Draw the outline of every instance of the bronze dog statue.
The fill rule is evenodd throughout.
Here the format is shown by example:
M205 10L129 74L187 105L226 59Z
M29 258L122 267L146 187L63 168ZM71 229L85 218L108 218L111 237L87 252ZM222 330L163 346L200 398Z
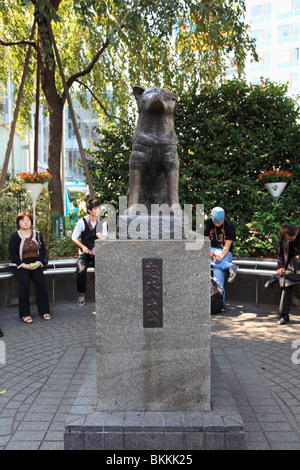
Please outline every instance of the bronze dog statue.
M137 204L144 204L149 211L152 204L168 204L174 214L181 213L178 196L179 174L179 162L177 150L178 141L174 128L173 116L175 104L178 98L175 94L167 90L155 87L145 88L134 86L133 92L137 102L139 115L133 141L133 145L129 165L129 182L128 215L136 215Z

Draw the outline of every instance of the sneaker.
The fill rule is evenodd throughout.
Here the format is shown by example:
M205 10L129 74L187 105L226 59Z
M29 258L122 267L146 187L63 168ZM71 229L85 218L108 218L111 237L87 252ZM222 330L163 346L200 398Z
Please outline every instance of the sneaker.
M84 294L79 293L78 296L78 305L82 307L83 306L85 305L85 294L83 293Z
M229 274L228 283L232 283L234 280L236 276L238 270L238 266L236 265L232 266L234 267L229 268Z

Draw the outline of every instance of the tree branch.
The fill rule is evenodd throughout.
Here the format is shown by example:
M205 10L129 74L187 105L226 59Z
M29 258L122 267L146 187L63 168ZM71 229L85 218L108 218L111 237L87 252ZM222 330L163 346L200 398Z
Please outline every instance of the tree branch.
M101 48L95 55L89 65L83 70L74 74L67 80L67 84L69 88L71 87L73 82L77 80L77 78L83 77L84 76L91 72L94 66L97 62L102 54L109 45L110 43L110 39L108 38L104 43Z
M91 72L92 69L99 59L99 58L107 48L110 44L111 41L109 36L103 44L101 48L95 55L89 65L83 70L72 75L67 81L68 88L69 87L71 87L73 82L77 80L77 79L86 75ZM121 25L118 26L118 29L123 29L125 26L125 21L123 21ZM129 14L127 13L126 17Z
M29 45L33 47L34 47L35 50L37 50L37 45L35 41L24 40L12 42L7 42L0 39L0 45L5 46L23 45Z
M130 126L130 124L124 120L114 115L110 115L107 111L104 106L100 101L95 95L92 91L89 86L77 79L73 81L75 81L83 86L88 90L91 95L99 105L104 112L106 116L110 119L115 119L122 120L126 125Z

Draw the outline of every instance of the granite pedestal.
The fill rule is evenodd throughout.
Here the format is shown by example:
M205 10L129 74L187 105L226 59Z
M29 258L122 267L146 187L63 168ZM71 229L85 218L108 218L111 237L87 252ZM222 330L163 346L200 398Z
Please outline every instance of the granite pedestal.
M218 401L211 378L210 317L210 243L205 240L201 250L187 250L185 240L151 241L114 240L96 242L96 347L95 372L87 378L87 383L94 383L90 388L91 404L80 417L75 407L68 420L65 435L65 449L134 449L138 450L175 449L243 448L244 437L242 422L235 408L228 409L229 398L222 412L222 399ZM213 379L214 384L220 381L220 376Z
M98 384L98 409L109 411L175 411L208 410L210 406L210 272L209 242L205 243L202 250L187 251L185 241L181 240L163 241L117 241L105 241L96 243L97 376ZM155 315L159 313L158 301L160 300L161 317L160 326L155 327ZM154 322L145 327L145 317L148 313ZM156 266L160 262L160 280Z

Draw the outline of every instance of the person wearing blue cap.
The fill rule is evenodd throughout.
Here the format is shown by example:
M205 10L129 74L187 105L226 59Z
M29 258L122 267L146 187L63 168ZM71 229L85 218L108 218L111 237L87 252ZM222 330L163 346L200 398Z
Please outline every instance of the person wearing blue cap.
M233 243L236 239L236 232L234 224L230 221L225 219L225 212L223 208L219 207L214 207L212 210L211 217L204 222L204 236L209 238L211 242L211 264L213 271L213 275L218 284L220 285L223 291L223 310L225 310L225 291L224 286L225 276L225 272L228 268L229 272L228 282L232 283L235 278L238 268L232 261Z

